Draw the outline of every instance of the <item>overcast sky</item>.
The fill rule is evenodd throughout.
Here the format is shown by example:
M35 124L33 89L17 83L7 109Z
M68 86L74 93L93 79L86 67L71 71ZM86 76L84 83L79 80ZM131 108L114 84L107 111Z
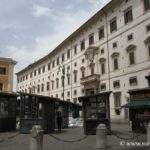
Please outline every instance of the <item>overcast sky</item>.
M93 15L107 3L111 0L0 0L0 57L10 57L18 62L15 68L15 73L19 71L31 63L44 56L52 50L66 38L74 31L79 27Z

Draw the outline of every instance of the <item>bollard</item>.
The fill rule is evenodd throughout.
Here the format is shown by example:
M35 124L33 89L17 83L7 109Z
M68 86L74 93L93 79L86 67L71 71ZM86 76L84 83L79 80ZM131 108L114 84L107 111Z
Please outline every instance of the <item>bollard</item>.
M147 128L147 142L150 142L150 123L149 121Z
M108 147L107 146L107 129L105 125L106 124L100 124L97 126L96 133L96 148L101 149Z
M34 125L32 128L31 132L30 136L31 134L30 141L30 150L42 150L43 148L43 134L44 132L40 125Z

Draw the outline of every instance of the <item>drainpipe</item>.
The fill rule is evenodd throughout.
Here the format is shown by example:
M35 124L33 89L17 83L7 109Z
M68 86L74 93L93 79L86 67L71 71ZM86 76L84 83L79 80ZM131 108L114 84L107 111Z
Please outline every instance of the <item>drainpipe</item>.
M73 52L72 53L73 49L73 43L72 45L73 41L71 38L71 66L70 77L71 89L71 101L73 99L72 96L72 64Z

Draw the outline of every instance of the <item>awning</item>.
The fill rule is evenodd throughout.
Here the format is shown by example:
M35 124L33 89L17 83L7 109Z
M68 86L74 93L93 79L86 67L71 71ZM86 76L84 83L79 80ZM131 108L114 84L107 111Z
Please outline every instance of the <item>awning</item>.
M139 100L132 100L128 103L122 106L124 108L150 108L150 99L141 99Z

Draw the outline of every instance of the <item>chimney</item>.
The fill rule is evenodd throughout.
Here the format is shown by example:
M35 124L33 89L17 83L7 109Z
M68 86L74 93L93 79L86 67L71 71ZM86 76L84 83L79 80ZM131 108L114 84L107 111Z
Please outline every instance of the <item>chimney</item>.
M146 78L148 82L148 86L150 87L150 75L149 75L144 78Z

